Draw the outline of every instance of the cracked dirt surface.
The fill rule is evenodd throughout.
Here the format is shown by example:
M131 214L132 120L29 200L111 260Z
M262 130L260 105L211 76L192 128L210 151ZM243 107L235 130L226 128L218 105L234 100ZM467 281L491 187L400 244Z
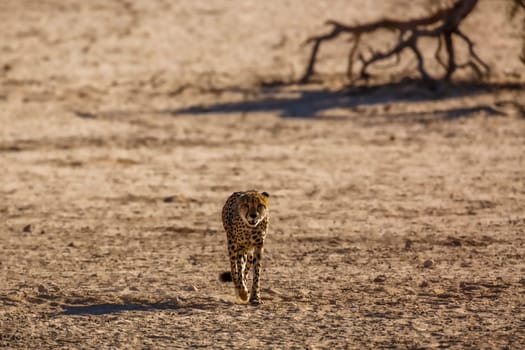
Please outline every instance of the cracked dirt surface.
M328 47L319 65L325 83L305 86L260 86L260 82L300 77L309 51L299 43L321 29L324 18L363 20L383 15L424 14L424 1L336 1L203 2L187 1L2 1L1 5L0 145L0 347L13 348L345 348L525 348L525 118L518 104L525 104L523 67L517 58L520 44L500 2L484 2L465 24L481 55L494 69L489 82L443 84L432 90L417 82L372 82L370 88L343 88L340 79L328 74L344 70L345 45ZM232 285L219 282L218 274L228 268L225 237L220 220L221 205L231 192L253 188L270 192L272 218L264 261L261 307L244 306L234 296Z

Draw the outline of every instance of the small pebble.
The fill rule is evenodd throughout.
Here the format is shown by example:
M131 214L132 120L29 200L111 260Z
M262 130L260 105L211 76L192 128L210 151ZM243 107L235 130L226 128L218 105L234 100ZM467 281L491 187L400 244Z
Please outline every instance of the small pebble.
M373 282L380 283L385 282L386 280L386 276L384 275L378 275L373 281Z
M434 262L432 259L428 259L424 261L423 266L425 268L429 268L433 266Z
M48 293L48 289L43 285L41 283L38 287L38 292L41 294L46 294Z
M170 203L174 202L174 196L167 196L169 197L165 197L163 200L164 203Z

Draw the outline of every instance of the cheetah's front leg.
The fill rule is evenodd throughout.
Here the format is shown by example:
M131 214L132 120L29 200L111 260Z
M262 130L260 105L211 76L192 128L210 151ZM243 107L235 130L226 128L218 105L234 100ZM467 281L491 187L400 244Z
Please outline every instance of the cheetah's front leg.
M253 265L253 281L251 293L249 302L252 304L257 305L262 303L260 299L260 274L262 266L262 262L261 262L263 250L262 246L254 248Z
M245 270L244 275L244 283L248 288L248 279L250 271L252 267L253 261L253 251L249 251L247 254L247 258Z
M246 274L245 267L246 269L247 256L243 252L239 252L236 257L237 277L237 281L234 283L238 291L239 296L243 302L248 300L248 290L246 285L246 281L245 274Z

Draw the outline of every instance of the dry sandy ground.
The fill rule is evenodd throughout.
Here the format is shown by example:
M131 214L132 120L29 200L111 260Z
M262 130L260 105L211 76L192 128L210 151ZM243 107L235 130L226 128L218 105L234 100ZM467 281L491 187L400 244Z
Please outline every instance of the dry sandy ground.
M342 88L342 79L332 76L310 86L260 87L259 82L300 77L310 49L299 44L309 35L320 32L325 17L351 21L425 13L424 1L335 0L331 1L204 1L6 0L0 2L0 168L0 346L8 348L357 348L462 348L519 349L525 347L525 118L515 103L525 103L523 66L518 60L517 22L508 23L502 1L484 1L464 26L478 44L479 53L494 69L488 82L444 84L433 91L419 83L384 84L370 89ZM218 281L218 274L228 268L225 237L220 220L221 205L232 191L254 188L268 191L272 197L272 219L264 263L262 306L242 305L234 296L232 286ZM349 44L341 43L325 48L319 69L326 74L342 71ZM413 60L407 59L402 69L415 68Z

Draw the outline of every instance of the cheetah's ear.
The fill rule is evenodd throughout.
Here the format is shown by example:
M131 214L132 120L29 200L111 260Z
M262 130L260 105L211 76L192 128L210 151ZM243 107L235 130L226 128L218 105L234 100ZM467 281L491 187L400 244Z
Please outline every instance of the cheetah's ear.
M266 192L262 192L261 194L266 197L268 198L271 196Z

